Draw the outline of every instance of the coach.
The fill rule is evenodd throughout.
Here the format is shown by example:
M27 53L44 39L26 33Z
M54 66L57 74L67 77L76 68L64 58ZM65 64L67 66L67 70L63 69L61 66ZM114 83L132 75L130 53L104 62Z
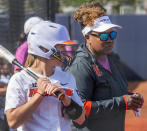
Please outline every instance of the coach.
M85 38L86 44L82 45L78 50L75 58L71 66L66 70L71 73L75 76L78 90L84 104L86 111L87 120L81 127L74 125L73 130L80 131L124 131L125 119L125 114L126 110L133 110L135 111L143 105L143 97L139 94L133 95L128 95L128 87L126 79L122 72L120 68L119 61L118 57L113 53L112 54L112 49L114 44L114 40L117 35L116 28L122 28L119 26L111 23L109 18L106 13L106 11L99 3L95 2L89 2L84 4L75 12L74 17L76 21L80 24L82 28L82 32Z

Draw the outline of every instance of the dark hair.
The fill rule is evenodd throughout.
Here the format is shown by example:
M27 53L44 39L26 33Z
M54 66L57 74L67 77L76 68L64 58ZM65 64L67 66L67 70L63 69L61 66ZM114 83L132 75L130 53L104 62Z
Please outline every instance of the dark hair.
M106 13L106 9L104 9L104 8L99 2L93 1L91 2L87 2L81 5L79 9L75 11L74 15L74 19L80 24L82 28L88 25L91 26L94 24L94 20L97 18L108 15Z
M27 40L27 36L24 32L22 33L21 33L19 38L18 41L18 46L19 46Z

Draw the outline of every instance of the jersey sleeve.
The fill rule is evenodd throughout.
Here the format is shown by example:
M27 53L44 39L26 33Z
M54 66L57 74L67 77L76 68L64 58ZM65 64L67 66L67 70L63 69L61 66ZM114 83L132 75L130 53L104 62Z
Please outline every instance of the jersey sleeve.
M17 78L19 77L15 76L18 74L16 74L10 79L7 89L6 97L5 108L5 112L9 109L13 108L17 108L17 107L26 103L25 91L24 91L23 87L24 86L19 83Z

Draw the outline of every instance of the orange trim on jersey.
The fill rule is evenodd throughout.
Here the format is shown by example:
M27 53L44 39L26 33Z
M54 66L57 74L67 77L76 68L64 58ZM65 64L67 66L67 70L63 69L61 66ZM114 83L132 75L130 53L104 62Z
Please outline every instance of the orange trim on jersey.
M102 74L99 70L97 66L98 65L93 65L93 67L96 72L98 76L101 76Z
M128 109L128 105L127 100L125 96L123 96L126 106L126 111Z
M92 101L85 101L84 103L84 107L86 111L86 116L88 117L90 114L92 105Z
M66 41L64 41L60 43L67 44L78 44L74 41L70 40Z

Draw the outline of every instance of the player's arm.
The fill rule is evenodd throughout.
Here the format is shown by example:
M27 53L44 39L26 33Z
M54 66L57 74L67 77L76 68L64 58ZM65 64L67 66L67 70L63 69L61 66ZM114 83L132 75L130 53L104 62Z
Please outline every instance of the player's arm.
M31 116L37 108L45 96L44 97L45 91L47 84L42 84L43 81L46 81L43 83L47 83L50 82L46 79L41 81L39 85L38 84L38 89L36 94L26 103L25 98L25 93L21 90L19 89L21 88L17 82L13 80L13 77L11 81L10 79L10 82L8 86L8 89L6 97L6 105L5 109L6 115L8 122L9 126L14 129L18 128L21 125L26 121L27 121L27 119L31 117Z
M25 104L20 106L16 108L9 109L6 111L6 115L8 123L10 127L10 128L15 129L17 128L21 125L26 121L27 121L28 118L31 117L31 116L33 113L35 111L42 100L43 98L44 97L39 94L37 92L31 99L30 101Z
M61 100L61 101L63 105L63 110L64 110L66 115L67 115L69 119L74 120L77 124L81 125L85 120L85 110L78 104L73 100L66 95L65 95L64 99ZM56 92L58 91L63 92L63 88L60 88L60 85L56 84L50 84L53 86L48 85L45 92L50 95L53 96L58 97L55 95L55 91Z

